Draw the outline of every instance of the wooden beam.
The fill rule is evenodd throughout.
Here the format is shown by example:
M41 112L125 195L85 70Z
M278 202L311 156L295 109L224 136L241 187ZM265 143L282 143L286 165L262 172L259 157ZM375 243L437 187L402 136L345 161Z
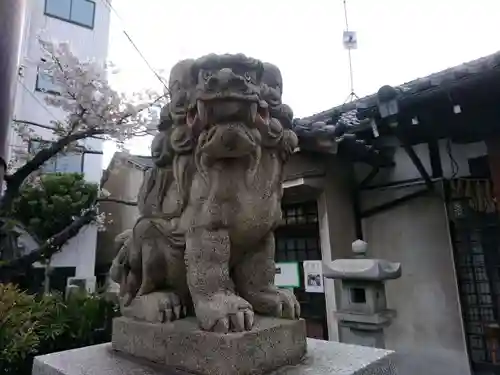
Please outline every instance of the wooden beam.
M404 203L417 198L425 195L430 194L431 190L427 188L425 188L412 193L410 193L401 197L379 205L361 212L361 218L367 218L375 215L382 212L396 207Z
M498 213L500 210L500 135L499 137L491 138L486 140L490 170L491 178L493 182L495 199Z

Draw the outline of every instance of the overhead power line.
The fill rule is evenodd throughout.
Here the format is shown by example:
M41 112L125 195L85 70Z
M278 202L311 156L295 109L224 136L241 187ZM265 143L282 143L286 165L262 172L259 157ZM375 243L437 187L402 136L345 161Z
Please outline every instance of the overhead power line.
M155 76L166 90L169 92L168 87L160 75L156 71L149 62L128 33L122 25L122 31L128 40L150 70ZM32 92L24 83L19 76L18 79L23 88L43 109L49 116L57 122L61 122L48 108L46 104L41 101L39 97ZM103 4L109 8L120 20L124 25L124 21L108 0L101 0ZM27 122L22 120L13 120L19 122ZM46 126L47 130L52 128L50 126ZM37 124L39 127L46 127L41 125Z
M18 80L22 86L25 91L45 110L57 123L61 122L47 107L30 89L26 86L20 77L19 76Z
M168 87L164 81L154 68L151 65L144 55L140 50L130 35L125 28L125 23L123 19L112 5L108 0L101 0L103 4L105 4L116 16L122 23L122 32L139 55L146 64L150 70L164 87L168 93L169 91Z

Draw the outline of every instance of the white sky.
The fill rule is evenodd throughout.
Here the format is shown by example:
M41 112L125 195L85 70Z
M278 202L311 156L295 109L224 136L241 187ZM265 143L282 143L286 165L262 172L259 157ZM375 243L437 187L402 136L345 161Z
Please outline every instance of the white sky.
M241 53L277 64L282 71L284 82L284 101L294 109L296 117L304 117L343 103L350 91L347 53L342 47L342 35L345 25L342 0L153 0L113 0L113 5L120 17L112 16L109 58L121 68L120 80L116 82L117 88L126 91L149 87L160 88L159 83L121 31L125 28L153 68L167 70L180 59L199 56L209 53ZM353 51L354 91L360 97L373 93L384 84L396 85L500 50L500 0L347 0L349 28L358 34L358 49ZM131 153L148 155L150 139L142 138L131 142ZM105 144L104 167L106 167L115 149L112 144Z

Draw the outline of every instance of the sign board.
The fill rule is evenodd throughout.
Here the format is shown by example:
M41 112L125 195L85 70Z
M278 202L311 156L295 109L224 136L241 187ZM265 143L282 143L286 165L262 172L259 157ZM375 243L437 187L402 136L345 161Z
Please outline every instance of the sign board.
M305 291L311 293L324 293L324 282L322 268L322 261L303 261L304 275L304 279Z
M343 42L344 48L349 50L353 49L357 49L357 35L355 31L344 31L343 34Z
M279 287L288 288L295 288L300 286L299 266L297 262L283 262L275 264L275 285Z

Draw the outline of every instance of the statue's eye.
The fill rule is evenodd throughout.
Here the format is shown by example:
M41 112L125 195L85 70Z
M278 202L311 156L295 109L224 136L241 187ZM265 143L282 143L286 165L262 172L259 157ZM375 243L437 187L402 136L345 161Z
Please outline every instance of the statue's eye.
M202 77L204 81L208 81L212 76L212 72L208 71L203 71L202 73Z
M249 72L245 72L244 77L247 80L245 81L251 82L253 80L251 74Z

